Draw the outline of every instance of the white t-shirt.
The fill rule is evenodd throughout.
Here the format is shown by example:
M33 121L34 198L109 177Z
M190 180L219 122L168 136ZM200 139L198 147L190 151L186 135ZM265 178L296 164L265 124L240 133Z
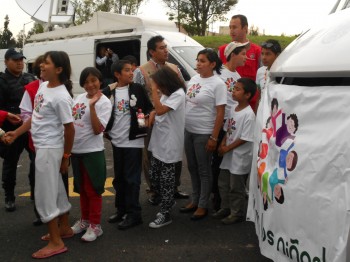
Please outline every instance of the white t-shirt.
M225 169L229 170L231 174L242 175L247 174L250 172L252 161L253 141L254 135L255 115L253 111L250 106L248 106L240 111L236 112L233 107L231 111L229 117L225 123L224 128L226 132L226 145L231 144L238 139L249 141L236 148L224 154L220 169Z
M266 66L261 66L257 71L256 79L256 83L258 87L260 90L264 90L265 86L267 81L268 73L269 72Z
M237 71L233 72L228 69L225 67L224 66L221 72L221 75L217 75L225 82L227 90L227 103L225 109L225 114L224 119L227 119L229 115L231 108L235 108L238 104L237 101L233 100L232 96L232 92L234 88L234 86L238 79L241 78L241 77Z
M72 107L73 101L65 86L61 85L54 88L47 88L48 82L43 82L40 86L34 101L34 108L32 118L31 129L32 137L35 148L63 148L64 144L64 124L73 122L72 111Z
M91 100L87 97L87 93L83 93L78 96L74 99L72 111L74 120L75 134L74 142L72 152L75 153L83 153L96 152L104 150L103 133L98 134L100 135L95 135L92 127L89 102ZM104 95L102 95L95 105L95 109L98 119L105 128L111 115L112 107L110 100Z
M144 137L133 140L129 140L130 126L131 117L130 112L129 97L129 93L128 86L123 87L119 87L115 89L115 109L113 113L114 115L114 121L112 129L109 132L109 134L112 139L112 143L115 147L132 148L144 148Z
M152 152L153 156L159 160L166 163L173 163L181 161L182 159L184 144L184 136L185 114L185 91L181 88L169 96L163 95L161 96L160 103L172 109L166 113L160 116L156 115L148 150Z
M198 74L193 76L187 85L186 103L185 124L185 129L191 133L200 134L211 134L215 124L216 114L216 106L222 105L226 105L227 102L226 87L225 83L216 74L208 78L203 78Z

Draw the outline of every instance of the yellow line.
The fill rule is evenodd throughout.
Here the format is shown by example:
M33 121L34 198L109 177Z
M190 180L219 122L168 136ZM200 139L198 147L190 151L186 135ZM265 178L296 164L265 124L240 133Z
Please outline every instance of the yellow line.
M107 189L111 188L113 192L114 191L112 183L113 179L114 178L109 177L106 179L105 186L105 192L101 195L104 196L114 196L115 194L109 190L106 189L109 188ZM73 177L72 177L68 179L68 181L69 187L68 185L69 191L69 197L79 197L79 194L74 192L73 191ZM19 195L21 197L30 197L30 191L28 192L26 192Z

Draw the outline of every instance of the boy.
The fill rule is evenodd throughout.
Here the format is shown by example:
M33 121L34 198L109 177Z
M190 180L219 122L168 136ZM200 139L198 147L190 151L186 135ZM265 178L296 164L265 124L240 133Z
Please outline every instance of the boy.
M245 200L246 194L245 187L248 175L250 171L252 159L252 152L254 129L255 115L249 104L249 102L256 92L257 87L254 81L248 78L239 78L236 83L232 95L233 99L239 104L232 108L229 116L225 124L224 129L226 132L225 136L219 147L219 154L223 155L223 159L220 167L221 171L219 177L219 189L222 200L221 205L221 209L213 215L216 218L220 218L223 224L232 224L244 221L245 211Z

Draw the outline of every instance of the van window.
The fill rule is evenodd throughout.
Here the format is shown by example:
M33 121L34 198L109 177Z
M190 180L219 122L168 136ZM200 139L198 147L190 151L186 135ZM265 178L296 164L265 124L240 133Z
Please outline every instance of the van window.
M197 55L199 51L203 50L203 47L201 46L183 46L179 47L172 47L193 69L196 69L196 63Z
M180 70L185 81L189 81L191 78L191 77L187 71L184 66L182 66L169 52L168 62L175 64L179 67Z

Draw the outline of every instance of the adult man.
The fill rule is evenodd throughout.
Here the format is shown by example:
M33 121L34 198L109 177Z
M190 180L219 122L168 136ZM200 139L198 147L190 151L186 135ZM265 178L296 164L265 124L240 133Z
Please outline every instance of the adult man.
M35 79L33 75L26 73L22 73L24 66L23 58L25 58L22 53L17 52L14 48L9 48L5 54L5 62L6 68L4 73L0 73L0 109L15 114L20 114L20 110L19 106L24 92L24 86ZM17 165L20 156L24 148L28 151L31 162L30 167L29 177L31 188L34 188L34 157L28 146L28 134L24 134L16 140L13 144L9 145L0 144L0 155L3 159L2 176L3 187L5 191L5 209L10 212L15 210L15 199L14 190L16 182L16 177ZM11 131L17 128L18 126L6 120L3 124L2 129L6 131Z
M177 65L167 62L169 53L168 52L167 45L164 41L164 37L158 35L149 39L147 43L147 51L150 56L150 60L146 63L135 69L134 74L134 82L145 86L147 92L153 104L150 86L150 80L149 76L163 66L168 66L178 73L179 77L183 78L181 73ZM158 205L160 201L159 197L155 193L151 187L148 172L150 163L149 162L151 156L148 150L148 146L150 138L151 131L150 129L147 137L145 137L145 147L143 153L143 170L145 177L147 183L150 188L150 197L149 202L154 205ZM180 179L182 164L182 162L178 162L175 167L176 184L175 193L175 198L186 198L190 197L186 194L177 190L177 188L180 184ZM117 214L110 216L109 221L110 223L116 222Z
M119 58L117 54L113 52L114 51L109 48L104 47L106 46L100 46L98 50L98 54L96 58L96 63L97 67L100 71L103 77L103 87L105 87L110 84L114 82L113 75L111 71L111 65L119 60Z
M246 77L250 78L255 81L256 79L256 74L258 69L261 65L261 47L251 42L250 41L250 45L247 49L247 58L246 62L244 66L237 67L237 71L241 77ZM230 30L230 35L233 41L244 43L248 41L247 37L248 31L248 21L246 16L240 14L232 16L229 26ZM227 44L226 44L219 47L219 54L220 58L225 65L227 61L224 54L225 47L226 49ZM257 108L256 108L258 100L259 95L257 91L255 95L251 100L250 104L255 113Z

